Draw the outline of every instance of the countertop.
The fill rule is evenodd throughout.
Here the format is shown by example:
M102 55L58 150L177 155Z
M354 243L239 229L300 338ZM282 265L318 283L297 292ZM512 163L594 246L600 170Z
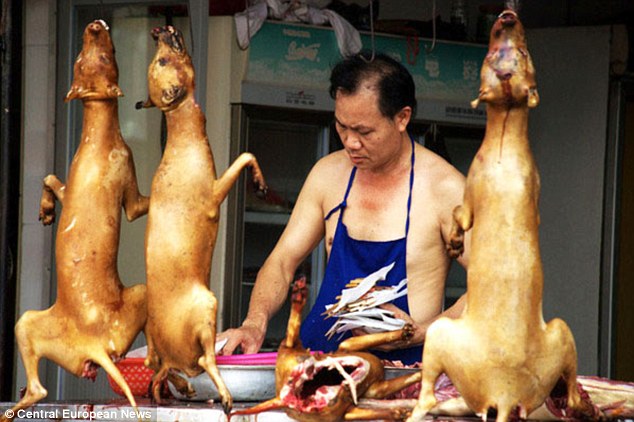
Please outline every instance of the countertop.
M63 401L40 403L20 411L14 421L19 422L49 421L53 420L76 421L84 421L88 420L118 422L131 421L135 422L139 420L134 412L134 410L125 399L115 399L99 403L86 401L79 402ZM181 422L219 422L227 420L220 403L174 401L160 405L153 404L149 399L137 399L138 410L142 421ZM257 415L257 422L274 422L294 421L282 411L269 411ZM256 421L255 415L241 416L232 417L232 422L245 422ZM5 414L15 403L0 402L0 414ZM234 409L248 408L256 403L239 402L234 404Z

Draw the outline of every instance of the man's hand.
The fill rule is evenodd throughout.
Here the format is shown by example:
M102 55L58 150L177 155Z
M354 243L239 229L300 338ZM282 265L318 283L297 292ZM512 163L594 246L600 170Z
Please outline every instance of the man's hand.
M379 308L385 309L393 312L395 318L400 319L410 324L414 327L414 335L409 339L405 341L397 341L380 345L373 349L376 350L385 352L394 351L392 350L407 348L422 344L424 340L425 332L413 320L409 315L391 303L385 303L387 304L380 305ZM356 336L368 334L364 329L356 329L352 330L352 334Z
M232 355L239 345L244 354L252 354L258 352L264 340L265 332L263 332L255 326L245 321L242 326L236 329L229 329L221 333L217 337L217 341L227 339L227 342L219 353L219 355Z

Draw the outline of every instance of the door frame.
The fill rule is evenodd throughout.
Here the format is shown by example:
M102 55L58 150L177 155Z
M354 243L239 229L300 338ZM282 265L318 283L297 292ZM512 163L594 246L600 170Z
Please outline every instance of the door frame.
M619 78L611 81L609 97L608 132L607 136L604 199L604 211L603 224L601 282L599 349L599 375L610 378L615 375L616 341L616 310L620 240L620 233L619 221L621 210L621 196L623 166L627 164L623 162L623 155L626 119L625 111L627 99L634 97L634 78Z

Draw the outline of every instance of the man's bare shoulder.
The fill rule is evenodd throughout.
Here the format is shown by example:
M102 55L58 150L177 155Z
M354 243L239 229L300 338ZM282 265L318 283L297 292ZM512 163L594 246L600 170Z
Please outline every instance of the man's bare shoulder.
M417 150L415 174L416 174L414 189L417 194L413 198L412 209L425 209L428 216L445 228L451 223L451 214L453 209L463 201L465 182L465 178L463 174L443 158L420 145Z
M313 169L319 171L331 172L334 171L342 171L349 170L352 166L348 157L344 150L338 150L327 155L319 159L314 166Z
M451 164L437 154L418 144L416 152L416 165L417 175L420 174L424 180L426 185L432 188L436 191L443 192L447 190L464 190L465 179L464 175Z
M318 160L311 170L309 175L307 181L312 187L320 187L326 189L338 184L332 182L340 181L342 177L348 177L352 168L350 161L345 152L342 150L331 153L324 157Z
M320 208L322 213L334 206L337 199L343 196L343 192L345 192L345 182L348 178L352 167L350 161L344 151L336 151L322 158L315 163L308 176L305 182L297 202L312 204Z

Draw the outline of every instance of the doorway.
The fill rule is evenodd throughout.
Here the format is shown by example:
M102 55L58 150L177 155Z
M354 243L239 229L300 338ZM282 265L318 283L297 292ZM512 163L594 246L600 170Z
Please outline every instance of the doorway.
M617 185L620 205L617 209L617 259L614 295L614 366L612 375L614 379L634 382L634 326L634 309L631 305L631 300L634 296L634 240L632 236L634 232L634 83L625 85L622 92L623 100L622 139L620 173L620 186Z

